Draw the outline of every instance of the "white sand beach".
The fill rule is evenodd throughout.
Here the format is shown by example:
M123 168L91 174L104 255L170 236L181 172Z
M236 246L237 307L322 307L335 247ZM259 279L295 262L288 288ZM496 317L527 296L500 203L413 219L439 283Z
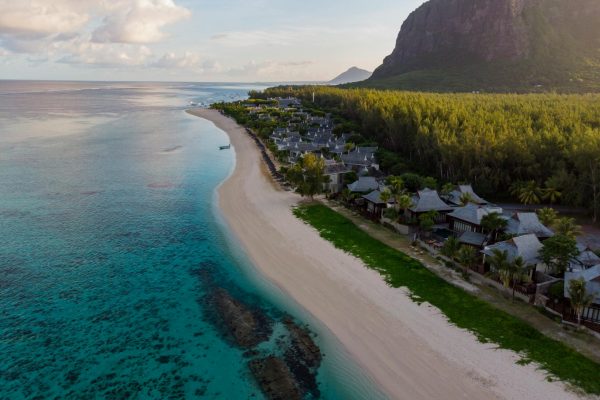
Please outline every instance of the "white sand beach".
M232 175L219 189L220 206L226 220L260 272L325 325L338 339L356 361L391 398L412 400L451 399L494 399L563 400L580 398L559 382L548 382L544 374L532 365L523 366L515 364L517 357L513 352L495 349L493 345L479 343L471 333L451 325L436 308L412 302L403 290L388 287L377 272L367 269L359 260L337 249L292 214L291 208L301 200L299 196L279 189L270 179L255 143L235 122L215 111L199 109L189 112L209 120L227 133L236 152L236 166Z

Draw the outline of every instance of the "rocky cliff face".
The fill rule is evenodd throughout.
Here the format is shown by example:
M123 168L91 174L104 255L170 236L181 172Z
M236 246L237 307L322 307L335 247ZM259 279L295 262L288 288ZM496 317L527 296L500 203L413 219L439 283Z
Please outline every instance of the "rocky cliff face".
M403 24L393 52L373 74L374 80L396 76L413 71L450 69L455 72L459 67L480 65L493 74L493 66L500 63L506 73L506 66L519 67L526 62L528 71L524 75L531 78L543 71L536 63L559 63L560 72L555 71L550 74L553 79L573 67L574 58L590 66L589 60L600 60L600 0L430 0L413 12ZM573 77L562 76L567 80Z

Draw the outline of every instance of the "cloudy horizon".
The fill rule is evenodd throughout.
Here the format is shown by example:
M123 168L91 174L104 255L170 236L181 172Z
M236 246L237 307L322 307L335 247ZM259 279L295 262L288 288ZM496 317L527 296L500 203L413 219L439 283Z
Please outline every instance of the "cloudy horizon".
M382 0L383 4L373 7L361 0L320 2L312 0L290 4L272 0L232 0L225 2L214 0L114 0L109 2L88 0L54 0L49 4L43 0L23 2L0 0L0 79L118 80L159 81L225 81L246 82L317 81L328 80L352 66L372 70L392 51L401 23L424 0L408 0L399 4L392 0Z

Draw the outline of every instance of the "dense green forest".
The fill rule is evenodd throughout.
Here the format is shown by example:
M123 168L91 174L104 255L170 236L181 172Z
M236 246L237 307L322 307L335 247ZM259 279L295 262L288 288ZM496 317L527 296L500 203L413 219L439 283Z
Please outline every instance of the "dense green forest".
M263 93L251 93L255 97L297 96L307 104L315 100L313 107L318 107L356 123L366 140L375 141L389 151L383 153L382 167L395 173L411 170L438 177L441 182L471 181L482 194L501 197L519 182L535 182L537 186L561 191L560 202L566 205L585 206L597 214L600 198L600 94L582 95L534 94L522 95L496 94L443 94L304 86L271 88Z

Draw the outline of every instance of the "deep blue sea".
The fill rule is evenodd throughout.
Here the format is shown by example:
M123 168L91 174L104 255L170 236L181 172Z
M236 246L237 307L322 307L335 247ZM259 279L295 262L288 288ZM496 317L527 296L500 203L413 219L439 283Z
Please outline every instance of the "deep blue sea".
M237 299L278 321L285 312L311 327L325 355L318 377L321 399L381 399L371 383L350 360L328 331L259 275L224 226L215 201L215 189L229 174L235 163L234 151L218 151L218 146L229 142L225 134L206 121L183 112L189 104L239 99L260 86L227 84L153 83L40 82L0 81L0 399L189 399L263 399L263 395L250 374L244 350L237 347L220 330L205 297L218 286L226 289ZM260 345L267 353L278 345L273 341Z

